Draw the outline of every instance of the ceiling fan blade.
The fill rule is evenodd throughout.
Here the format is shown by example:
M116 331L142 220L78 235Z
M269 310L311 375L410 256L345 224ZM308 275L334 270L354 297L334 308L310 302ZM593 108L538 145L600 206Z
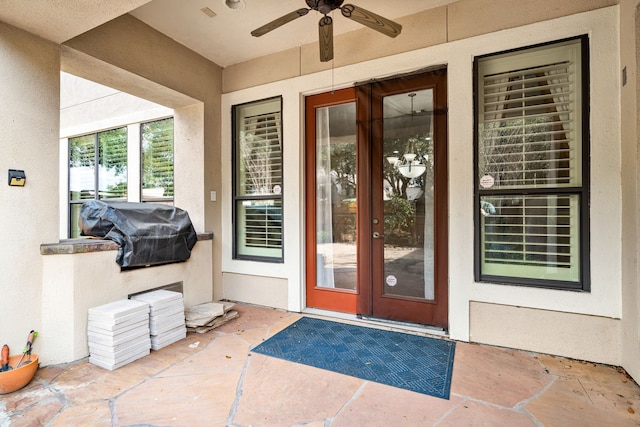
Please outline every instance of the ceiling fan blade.
M395 22L369 11L351 4L346 4L341 7L341 11L344 16L390 37L395 37L401 33L402 26Z
M295 11L291 12L264 25L252 31L251 35L255 37L259 37L283 25L307 14L310 9L302 8Z
M320 61L325 62L330 61L333 57L333 27L332 18L328 16L323 16L319 22L319 39Z

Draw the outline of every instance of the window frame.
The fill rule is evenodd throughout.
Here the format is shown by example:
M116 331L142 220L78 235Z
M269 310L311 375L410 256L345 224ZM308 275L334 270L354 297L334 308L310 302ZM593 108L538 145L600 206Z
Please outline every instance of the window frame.
M88 200L133 201L144 203L152 203L169 205L173 206L175 202L175 115L168 115L128 124L123 124L99 130L66 137L67 145L67 213L66 223L67 228L66 236L71 239L80 238L84 236L72 236L74 228L74 219L73 206L80 206ZM99 167L99 134L123 128L126 134L127 168L127 197L104 199L99 198L97 190L93 199L85 199L71 200L71 161L72 139L86 137L92 137L94 146L94 175L93 180L96 190L99 185L99 176L97 172ZM143 198L142 194L144 173L143 168L144 157L143 142L143 126L152 123L171 119L173 123L172 147L173 151L173 177L174 193L171 197L155 198ZM139 174L130 172L137 167ZM136 150L136 138L137 140L137 155L130 150Z
M474 130L474 207L473 211L474 221L474 277L476 282L577 291L590 291L590 223L589 219L590 193L590 124L589 120L590 98L589 39L587 34L558 40L474 57L473 68L473 86L474 100L473 104ZM580 91L581 99L579 104L581 124L581 140L574 141L581 147L581 186L562 186L557 184L553 187L535 188L531 185L519 187L496 189L486 189L480 187L480 114L482 105L481 101L483 94L479 94L480 61L489 60L493 57L502 57L512 54L521 54L547 48L552 48L566 42L580 42L581 84L575 88L576 92ZM482 196L511 196L526 197L540 195L549 196L578 195L578 239L577 246L579 250L578 269L579 281L571 281L529 278L525 277L486 274L482 270L483 248L483 223L480 209Z
M138 123L139 133L139 141L140 163L139 167L140 171L140 179L138 184L139 192L139 200L143 203L154 203L165 204L173 206L175 202L175 119L173 115L168 117L163 117ZM167 120L171 120L172 124L172 133L171 137L172 141L172 178L173 192L171 196L153 197L149 197L145 198L143 194L144 188L144 178L145 174L144 167L144 126L150 124Z
M67 170L68 176L67 195L68 213L69 217L67 223L68 230L66 235L70 238L79 238L83 236L72 236L74 219L73 208L75 205L82 206L86 201L93 200L127 201L130 195L129 186L129 163L127 154L126 171L126 178L124 182L128 185L125 197L111 198L101 198L99 189L100 181L100 175L99 171L100 165L100 134L116 130L123 129L126 136L125 147L125 153L128 153L129 143L129 134L127 125L120 125L98 131L82 134L67 138L68 144L68 154ZM93 136L94 152L93 178L94 192L94 197L90 199L84 199L72 200L71 195L71 176L72 140L76 138L88 137Z
M231 143L232 147L231 170L231 177L232 191L231 198L232 220L232 259L237 260L256 261L270 263L284 263L285 252L284 243L284 237L285 233L284 224L284 164L283 111L283 97L280 95L247 102L239 104L232 105L231 110ZM238 128L239 110L264 103L273 102L277 101L279 105L280 121L280 156L281 172L280 194L272 193L264 195L239 195L239 189L240 184L238 181L239 142ZM275 256L248 254L240 253L240 242L241 235L240 228L241 222L239 217L241 214L238 208L238 203L244 201L262 201L268 201L270 200L279 201L281 214L280 221L281 237L280 256Z

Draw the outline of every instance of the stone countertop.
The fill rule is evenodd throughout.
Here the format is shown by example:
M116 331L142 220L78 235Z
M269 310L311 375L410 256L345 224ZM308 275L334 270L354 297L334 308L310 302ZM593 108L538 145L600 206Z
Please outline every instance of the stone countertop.
M86 253L117 250L118 248L117 243L111 240L106 240L88 237L84 238L79 238L62 240L56 243L45 243L40 245L40 253L43 255L69 254ZM213 232L203 232L197 234L198 238L198 241L213 240Z

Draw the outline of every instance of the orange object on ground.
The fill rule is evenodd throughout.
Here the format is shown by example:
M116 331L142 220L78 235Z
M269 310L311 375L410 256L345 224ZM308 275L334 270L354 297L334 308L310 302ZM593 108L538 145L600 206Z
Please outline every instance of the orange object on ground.
M7 371L10 369L8 363L10 350L7 344L4 344L1 351L1 361L2 365L0 368L0 372Z
M30 362L24 360L19 368L17 365L22 355L20 354L9 357L9 365L14 369L4 372L0 372L0 395L10 393L20 389L27 385L33 378L38 368L39 358L37 354L32 353Z

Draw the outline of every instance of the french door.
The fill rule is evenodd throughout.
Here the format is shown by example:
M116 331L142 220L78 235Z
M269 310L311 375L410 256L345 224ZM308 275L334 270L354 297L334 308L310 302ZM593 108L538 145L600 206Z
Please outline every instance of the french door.
M338 91L306 97L306 306L380 318L440 326L446 329L448 325L447 214L446 69L416 75L385 80Z

